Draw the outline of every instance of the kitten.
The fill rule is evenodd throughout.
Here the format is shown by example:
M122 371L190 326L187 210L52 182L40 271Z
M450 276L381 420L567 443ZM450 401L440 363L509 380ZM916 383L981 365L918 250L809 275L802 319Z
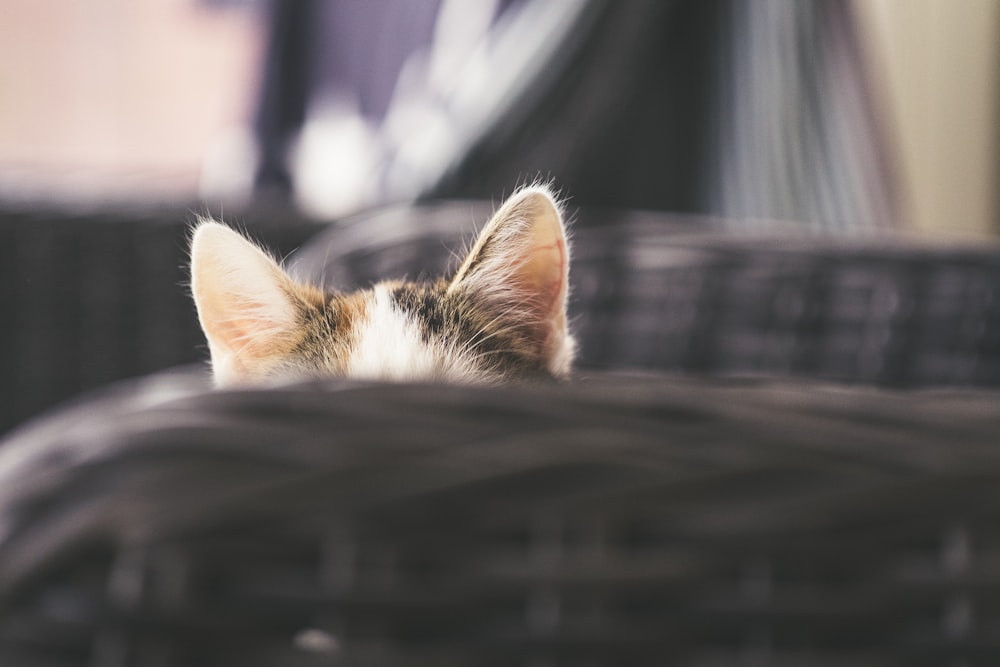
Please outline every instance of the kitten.
M396 381L436 381L492 384L525 379L568 376L575 344L566 327L569 251L560 207L547 188L534 185L517 191L495 213L452 278L423 283L388 281L351 294L331 293L294 281L272 258L232 229L213 221L202 221L194 231L191 250L191 286L201 324L209 345L216 386L274 384L309 377L337 376Z

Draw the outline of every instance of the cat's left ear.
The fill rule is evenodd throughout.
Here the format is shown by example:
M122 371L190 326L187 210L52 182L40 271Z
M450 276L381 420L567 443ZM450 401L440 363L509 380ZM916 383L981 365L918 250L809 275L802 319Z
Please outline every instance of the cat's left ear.
M302 307L301 290L270 256L232 229L216 222L203 221L193 233L191 253L191 286L201 324L210 348L213 372L217 386L224 386L262 381L272 367L283 359L296 341Z
M568 274L570 258L564 219L558 202L545 186L533 186L517 191L498 209L481 233L449 286L449 291L467 289L487 300L517 326L528 332L535 345L540 360L550 372L557 376L565 376L569 371L574 351L574 342L567 329Z

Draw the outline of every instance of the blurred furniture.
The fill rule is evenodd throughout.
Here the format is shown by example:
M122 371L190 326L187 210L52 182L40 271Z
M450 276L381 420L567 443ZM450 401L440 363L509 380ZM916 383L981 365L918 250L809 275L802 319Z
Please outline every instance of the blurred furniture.
M199 394L166 400L154 389L131 386L49 418L0 445L0 662L21 667L400 665L681 665L734 664L814 666L996 664L1000 598L994 582L998 560L1000 395L993 393L902 394L791 383L679 381L676 377L611 375L566 386L502 389L332 384L260 392Z
M804 227L851 230L898 226L895 173L884 119L871 93L870 70L850 2L793 3L782 0L737 1L509 0L412 0L402 5L391 0L290 0L272 4L268 53L254 130L261 152L256 185L262 193L282 193L326 215L341 216L364 207L419 200L496 197L533 178L555 177L580 206L643 209L725 216L753 228L759 219L786 219Z
M585 208L577 214L572 310L580 332L582 368L643 367L703 374L755 374L804 377L907 387L938 385L996 386L1000 380L1000 298L1000 262L996 246L922 244L890 236L810 237L780 224L768 232L734 235L730 224L716 219ZM85 389L208 357L187 291L187 237L195 215L191 210L63 212L56 210L0 211L0 432ZM348 289L389 277L435 275L446 269L451 255L491 213L487 203L455 203L379 210L330 227L333 238L319 240L290 259L304 279L325 279L335 289ZM282 257L328 227L284 210L262 209L252 214L227 214Z
M136 376L205 358L206 348L187 289L188 237L199 207L156 210L123 208L77 212L51 207L17 209L7 206L0 213L0 433L60 401L115 380ZM243 221L253 235L266 237L270 246L278 253L289 253L318 229L316 224L284 211L279 215L256 214L225 217L231 221Z
M697 375L794 377L907 388L954 386L997 387L1000 383L1000 243L950 244L923 242L900 235L817 236L805 233L793 223L771 223L768 230L740 234L729 220L631 211L581 209L572 224L571 313L580 346L579 368L588 369L658 369ZM454 267L452 251L472 236L472 220L487 220L491 208L486 203L455 202L414 208L404 207L374 212L320 234L294 257L298 275L336 289L349 289L392 276L436 276Z
M587 210L574 224L573 308L582 351L579 376L573 383L529 387L485 388L324 382L265 391L207 392L203 373L159 374L87 397L20 428L0 444L0 663L26 667L400 665L991 665L1000 660L997 521L1000 517L1000 301L1000 251L995 247L929 246L884 236L850 240L800 236L787 229L753 237L716 233L724 223L642 213ZM471 220L484 220L484 203L454 202L431 207L384 210L356 218L315 236L291 261L294 272L344 289L389 275L437 273Z

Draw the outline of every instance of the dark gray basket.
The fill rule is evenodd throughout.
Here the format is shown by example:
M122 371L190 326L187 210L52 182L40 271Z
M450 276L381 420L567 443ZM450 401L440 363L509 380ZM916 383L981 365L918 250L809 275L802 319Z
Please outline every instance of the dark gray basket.
M693 375L795 377L891 387L1000 386L1000 246L994 242L940 244L893 235L846 237L807 235L795 227L770 222L754 235L730 233L722 220L649 213L582 210L572 226L571 315L580 344L579 366L589 369L661 369ZM435 276L455 263L454 251L472 236L473 222L488 219L488 205L458 202L431 207L380 212L334 228L312 240L295 258L299 274L338 289L348 289L392 276Z
M1 447L0 664L23 667L77 665L197 666L402 665L993 665L1000 659L1000 593L995 582L1000 560L1000 395L970 392L894 393L799 384L693 381L654 375L599 375L568 385L491 389L333 383L261 392L201 393L165 400L135 387L87 402L17 433Z
M988 390L1000 383L1000 254L995 247L939 247L885 238L849 241L774 234L754 238L726 236L718 223L638 214L583 212L574 227L573 314L582 349L579 377L569 384L491 389L333 382L257 392L207 392L203 373L153 379L82 399L19 430L0 444L0 664L20 667L410 665L992 665L1000 663L1000 492L1000 394ZM449 263L450 248L489 212L460 202L442 207L380 212L333 228L298 255L294 270L344 289L393 275L433 275Z
M61 401L113 381L135 377L204 358L206 349L188 291L188 247L190 228L202 206L158 211L127 209L74 212L48 207L17 210L0 201L0 434ZM279 216L228 217L246 223L253 236L266 238L275 252L288 253L323 227L285 212Z

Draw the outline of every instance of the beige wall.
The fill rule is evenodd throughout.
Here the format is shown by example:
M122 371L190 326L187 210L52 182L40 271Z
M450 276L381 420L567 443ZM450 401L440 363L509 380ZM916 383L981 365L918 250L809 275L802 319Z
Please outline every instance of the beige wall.
M997 73L1000 49L1000 0L853 0L863 33L867 36L875 83L889 124L901 175L902 215L912 228L932 233L1000 233L997 217L997 191L998 104Z
M144 196L191 199L196 195L202 165L208 146L225 128L246 122L258 73L263 30L255 12L232 9L212 9L191 0L89 0L81 2L58 0L0 0L0 195L137 198Z

